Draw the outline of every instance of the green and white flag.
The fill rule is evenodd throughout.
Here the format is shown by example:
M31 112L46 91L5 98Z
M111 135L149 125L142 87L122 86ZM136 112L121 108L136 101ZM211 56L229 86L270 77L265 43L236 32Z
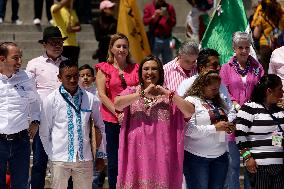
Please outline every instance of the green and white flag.
M232 41L232 34L237 31L246 31L248 27L248 22L242 0L221 0L217 6L212 18L208 26L202 39L201 44L202 48L211 48L217 50L220 55L220 63L223 64L227 62L233 54Z

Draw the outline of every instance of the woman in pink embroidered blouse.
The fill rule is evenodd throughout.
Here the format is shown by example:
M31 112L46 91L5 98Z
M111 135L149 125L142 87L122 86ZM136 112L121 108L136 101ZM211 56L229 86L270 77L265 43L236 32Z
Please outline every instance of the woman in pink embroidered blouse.
M238 111L242 105L250 99L252 91L260 79L264 75L264 71L262 65L249 54L250 52L251 38L249 34L245 32L235 32L232 39L233 43L233 49L235 54L229 61L221 67L220 74L223 83L227 88L236 111ZM229 136L229 153L231 159L228 174L228 182L229 188L233 188L235 186L240 186L239 180L240 164L240 157L237 146L236 146L234 134ZM245 173L245 185L249 185L248 180Z
M105 126L107 145L108 175L109 189L116 189L116 181L118 169L118 149L119 141L120 123L123 117L123 113L116 111L113 103L116 96L120 93L128 86L134 86L138 85L138 64L132 64L130 59L129 44L128 38L124 34L117 33L112 36L110 41L108 53L108 57L107 62L100 63L95 66L97 72L96 81L97 88L100 99L102 103L101 111Z
M164 75L163 66L160 60L153 56L147 56L141 63L139 69L139 78L141 85L134 87L129 87L125 90L119 96L115 98L115 106L119 111L124 109L125 115L121 129L119 144L119 162L117 184L117 189L139 189L152 188L179 189L182 185L182 170L184 146L183 137L184 139L184 131L183 116L178 115L183 113L186 118L190 117L194 109L193 105L183 99L174 93L162 87L164 80ZM172 119L176 116L182 119Z

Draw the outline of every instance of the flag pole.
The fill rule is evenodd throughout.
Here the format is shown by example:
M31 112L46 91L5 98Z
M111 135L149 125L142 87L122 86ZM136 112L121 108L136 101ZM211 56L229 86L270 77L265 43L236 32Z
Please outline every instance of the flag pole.
M200 42L200 46L202 43L203 37L204 37L207 31L207 29L209 26L216 13L217 9L220 4L222 0L215 0L214 2L218 1L217 5L215 7L214 5L214 10L210 17L210 20L208 25L206 29L204 34L203 35L202 40Z

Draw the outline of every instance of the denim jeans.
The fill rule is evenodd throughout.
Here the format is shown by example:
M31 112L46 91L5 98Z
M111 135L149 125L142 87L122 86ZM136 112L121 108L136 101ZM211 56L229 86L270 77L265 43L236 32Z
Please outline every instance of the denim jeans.
M104 121L105 127L106 136L107 146L106 146L108 165L108 175L109 189L116 189L116 185L118 172L118 153L119 141L120 125L117 123L113 123Z
M19 4L19 0L13 0L11 1L12 7L12 16L11 20L14 21L15 21L20 18L18 16ZM4 21L6 10L6 8L7 0L0 0L0 18L3 18Z
M186 151L185 150L184 157L184 168L183 168L186 181L187 187L191 189L223 189L228 169L229 160L228 158L228 154L227 152L224 154L216 158L207 158L194 155Z
M224 189L240 189L240 178L239 180L240 174L240 154L237 146L235 141L230 141L228 145L229 147L229 166L226 182ZM245 169L244 174L244 189L250 189L249 177Z
M6 181L5 183L6 176L7 162L9 165L11 177L11 188L16 189L28 189L29 172L30 150L30 145L28 133L29 132L25 131L21 138L16 139L9 141L5 139L0 139L0 188L3 189L5 188Z
M33 140L32 148L33 150L33 164L31 172L31 189L44 189L45 183L46 170L47 168L48 157L45 151L44 150L39 134L39 132L37 132Z
M162 56L161 60L164 65L173 59L173 53L171 48L170 47L170 42L171 38L164 38L166 39L155 37L154 39L153 50L152 54L158 57Z

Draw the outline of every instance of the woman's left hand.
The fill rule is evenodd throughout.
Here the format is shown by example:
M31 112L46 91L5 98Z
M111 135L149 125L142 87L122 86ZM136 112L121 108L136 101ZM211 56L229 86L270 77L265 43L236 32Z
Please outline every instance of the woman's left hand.
M159 85L158 86L157 84L156 89L162 93L164 95L168 95L172 92L170 90L166 89L163 87Z
M258 166L256 162L253 157L250 157L250 159L246 161L246 169L251 173L256 173L257 172L257 168Z

